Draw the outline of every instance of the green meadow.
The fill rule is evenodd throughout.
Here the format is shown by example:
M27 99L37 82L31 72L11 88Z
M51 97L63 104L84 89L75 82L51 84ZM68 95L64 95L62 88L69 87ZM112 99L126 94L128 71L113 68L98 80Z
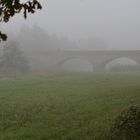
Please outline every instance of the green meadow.
M0 140L107 140L108 133L113 121L120 113L122 111L127 108L131 105L140 104L140 74L134 74L67 74L58 74L43 76L31 76L8 78L1 77L0 80Z

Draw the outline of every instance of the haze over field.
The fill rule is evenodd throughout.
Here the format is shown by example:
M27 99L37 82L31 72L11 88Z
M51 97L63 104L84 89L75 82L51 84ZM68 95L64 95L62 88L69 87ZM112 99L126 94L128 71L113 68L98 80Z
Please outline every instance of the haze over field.
M7 24L0 25L10 34L11 34L16 36L20 30L23 25L31 26L36 25L40 27L44 30L48 32L49 35L55 35L59 37L65 37L71 39L69 40L74 40L82 42L81 38L93 40L91 39L97 40L104 43L99 49L128 49L132 50L135 49L140 49L140 41L139 37L140 35L140 8L139 10L140 5L140 1L138 0L80 0L40 0L43 6L43 10L39 11L35 14L30 16L26 21L21 17L15 17ZM95 45L83 46L78 45L78 48L85 49L94 49L94 46Z
M140 140L140 0L4 0L0 0L0 30L0 122L0 140ZM23 10L24 13L17 14L17 10ZM5 23L10 17L10 21ZM19 2L26 2L24 4ZM27 16L26 20L23 18ZM30 12L35 14L29 14Z
M87 56L70 55L71 60L63 61L67 58L48 57L47 52L50 51L57 51L57 54L64 50L75 50L73 51L82 50L86 51L93 50L140 50L140 38L139 40L140 32L140 9L139 11L140 4L139 0L85 0L40 0L43 7L42 11L37 11L35 14L29 15L26 20L21 16L17 15L6 24L2 24L2 28L8 33L9 40L13 40L19 43L20 48L28 58L32 67L36 67L36 66L40 69L48 68L53 65L64 62L61 66L61 69L66 70L73 69L71 70L78 71L90 72L97 67L93 61L97 59L98 62L100 58L98 55L98 58L92 58L92 61L84 57L89 57ZM116 70L116 64L125 66L126 71L130 65L136 68L133 69L138 69L139 65L139 57L133 57L134 54L128 55L119 55L113 56L108 60L102 57L104 61L109 61L107 62L102 62L106 69L113 64ZM58 59L61 62L57 62Z

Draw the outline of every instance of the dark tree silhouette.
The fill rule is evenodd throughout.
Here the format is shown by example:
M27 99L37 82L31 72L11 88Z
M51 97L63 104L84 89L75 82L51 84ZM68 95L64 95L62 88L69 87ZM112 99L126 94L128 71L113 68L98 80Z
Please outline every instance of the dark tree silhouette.
M35 9L42 9L42 7L40 3L39 4L38 0L30 0L24 3L22 2L19 1L21 0L0 0L0 22L5 22L5 23L9 21L11 17L12 17L18 13L23 13L23 15L25 19L27 18L27 14L29 13L33 13L37 10ZM0 30L0 41L5 41L7 39L7 35L3 33Z

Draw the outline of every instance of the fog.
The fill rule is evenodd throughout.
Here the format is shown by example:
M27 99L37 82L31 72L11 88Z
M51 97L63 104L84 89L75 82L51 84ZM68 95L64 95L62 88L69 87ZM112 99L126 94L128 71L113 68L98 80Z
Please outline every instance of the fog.
M0 0L0 16L2 20L0 20L0 140L140 140L140 0ZM36 10L34 14L28 14L34 12L34 8L41 8L40 3L44 9ZM20 6L20 2L28 2ZM16 13L21 9L23 13ZM27 13L27 18L25 21L24 17ZM15 16L11 17L14 13L15 12ZM8 19L10 15L10 22ZM8 37L6 41L6 34Z
M22 16L18 15L13 18L6 24L2 23L1 27L8 35L8 41L13 40L17 42L32 66L31 67L36 69L41 68L47 68L58 63L55 59L60 60L59 54L64 58L61 59L69 59L64 56L59 52L64 51L100 51L107 50L105 51L114 50L140 50L140 38L139 40L140 32L140 8L140 1L138 0L85 0L40 0L43 7L42 11L37 11L35 14L29 15L25 21ZM70 58L66 64L66 61L60 69L66 70L69 66L73 70L72 65L76 71L82 70L88 72L94 71L95 63L89 61L89 56L87 59L87 54L82 55L78 55L71 53ZM124 65L128 64L133 66L139 66L139 60L136 55L135 59L131 54L125 54L123 55L118 54L118 57L112 57L112 59L106 63L105 68L109 69L111 63L119 65ZM55 51L58 56L52 58L46 54L51 51ZM80 67L84 65L86 69ZM92 58L95 59L101 59L99 58ZM5 46L2 43L1 46ZM80 64L79 68L77 64ZM88 66L89 70L86 70ZM79 70L75 67L77 66ZM102 54L105 56L106 54Z
M73 40L77 40L83 38L99 38L105 41L109 48L116 49L140 49L140 40L139 42L140 29L139 24L140 26L140 9L139 11L140 1L138 0L119 0L115 1L109 0L103 1L105 0L58 0L41 0L42 5L43 9L35 14L28 17L26 21L20 16L15 17L7 24L3 24L2 27L9 32L16 34L25 23L29 26L38 25L44 29L48 31L48 33L52 35L52 34L56 35L60 37L66 37Z

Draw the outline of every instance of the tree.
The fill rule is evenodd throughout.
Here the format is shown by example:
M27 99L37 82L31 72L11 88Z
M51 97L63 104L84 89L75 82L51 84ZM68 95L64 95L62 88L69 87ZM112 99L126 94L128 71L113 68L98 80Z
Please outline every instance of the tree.
M19 46L17 42L13 41L11 41L7 43L3 48L3 54L1 58L0 59L0 71L3 73L24 73L28 71L29 69L29 67L28 62L23 54L23 52L17 47Z
M19 1L21 0L0 0L0 22L5 22L5 23L9 21L11 17L12 17L18 13L24 12L23 13L25 20L27 17L27 13L34 13L36 9L42 9L42 7L40 3L39 4L38 0L30 0L24 3L22 2ZM0 41L5 41L7 39L7 35L3 33L0 30Z

